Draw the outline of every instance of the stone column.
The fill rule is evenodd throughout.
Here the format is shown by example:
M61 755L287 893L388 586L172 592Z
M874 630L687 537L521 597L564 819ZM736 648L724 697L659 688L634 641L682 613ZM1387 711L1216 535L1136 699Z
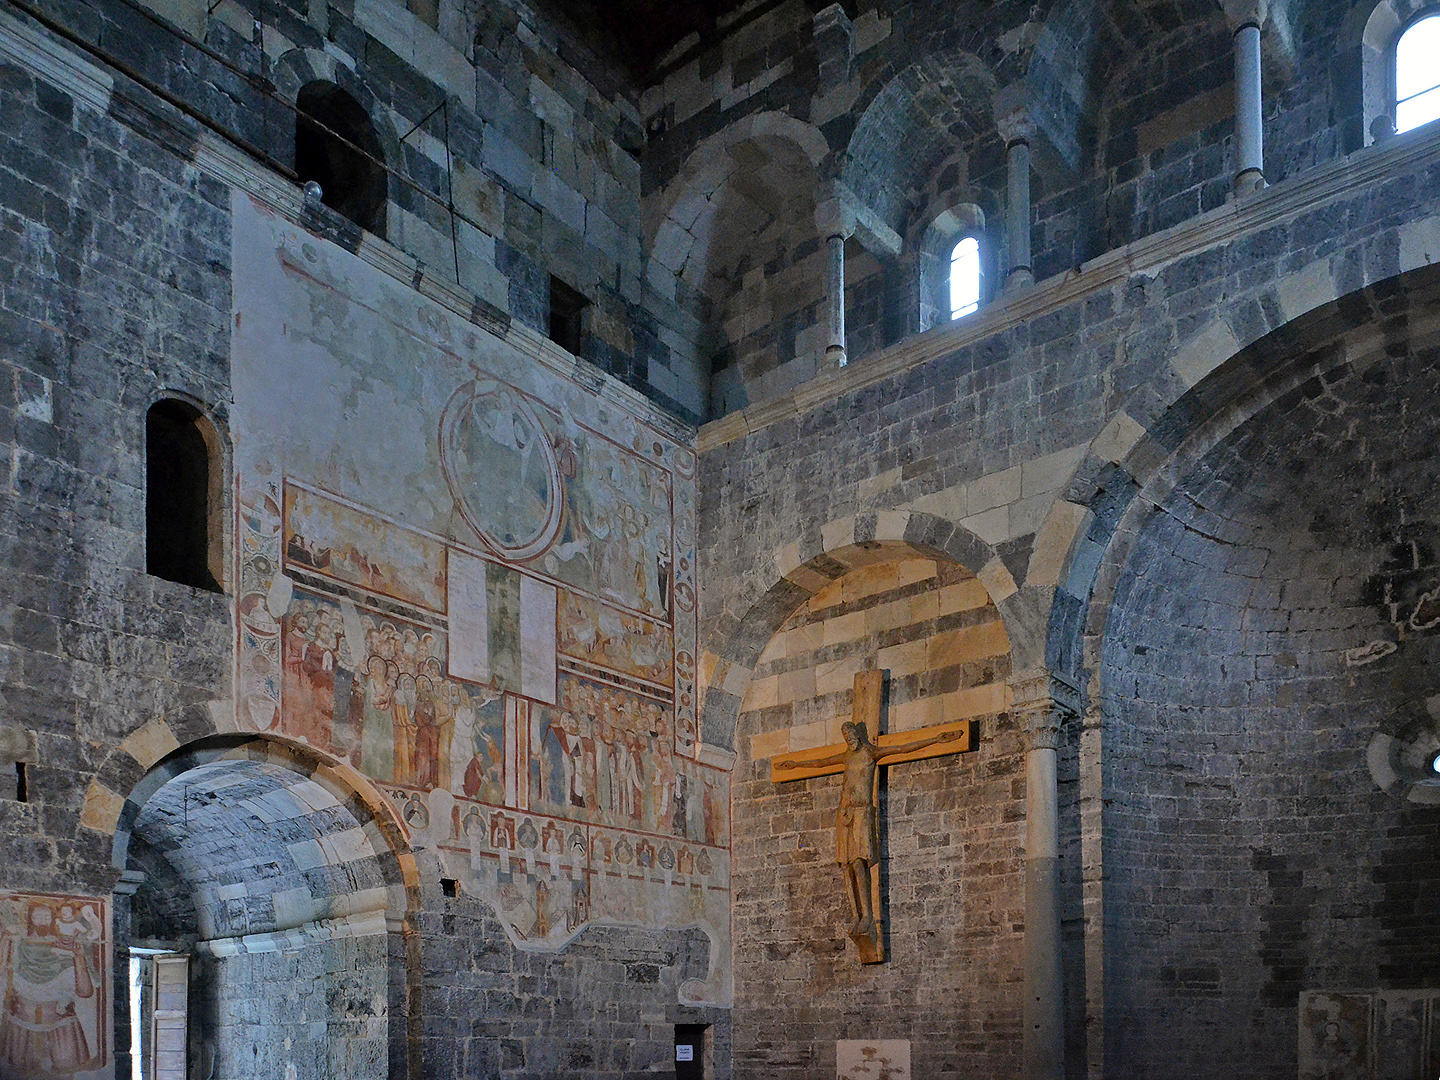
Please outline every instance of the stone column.
M1028 136L1020 135L1007 142L1007 164L1008 182L1007 205L1008 271L1006 286L1011 291L1030 285L1034 280L1031 263L1031 203L1030 180L1030 148Z
M1026 735L1026 902L1024 947L1023 1074L1026 1080L1064 1080L1064 985L1061 948L1057 751L1062 718L1069 707L1055 696L1061 686L1047 673L1029 672L1011 680L1013 707Z
M839 233L827 237L826 298L826 340L825 361L841 367L846 366L844 247L845 237Z
M1230 0L1223 5L1234 39L1237 169L1234 181L1237 196L1263 189L1263 135L1261 69L1261 30L1265 15L1264 4L1255 0Z

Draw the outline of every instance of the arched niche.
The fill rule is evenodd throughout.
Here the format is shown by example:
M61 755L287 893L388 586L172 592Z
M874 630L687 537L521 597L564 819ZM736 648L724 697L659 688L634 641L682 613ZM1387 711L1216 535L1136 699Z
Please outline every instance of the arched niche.
M1260 407L1190 460L1177 462L1174 485L1137 521L1107 608L1098 656L1104 771L1103 796L1105 969L1126 972L1106 990L1106 1066L1126 1074L1151 1075L1175 1060L1218 1063L1202 1075L1225 1076L1227 1062L1245 1053L1299 1075L1313 1075L1331 1013L1313 998L1422 993L1437 987L1432 925L1440 915L1440 866L1432 845L1440 811L1411 785L1387 784L1372 749L1386 743L1440 752L1435 703L1440 688L1440 506L1430 468L1440 424L1428 403L1440 374L1433 320L1391 321L1386 341L1367 351L1321 353L1315 375ZM1332 1046L1340 1057L1324 1067L1370 1068Z
M371 118L352 94L334 83L317 79L298 88L294 152L295 169L301 183L318 182L322 192L322 203L369 232L385 236L388 181L381 142Z
M781 616L761 651L743 695L737 728L734 800L732 882L738 901L734 944L736 1052L762 1073L799 1053L826 1066L837 1039L862 1038L861 1022L845 1004L856 993L884 1002L887 1038L910 1038L914 1075L939 1075L961 1052L977 1074L998 1075L1021 1038L1017 992L1021 977L1024 894L1023 740L1009 710L1011 646L1000 611L981 581L952 559L899 542L846 552L851 565ZM841 740L840 725L852 716L854 673L876 667L890 671L882 720L886 733L901 735L951 721L974 720L980 732L978 750L889 766L880 794L881 876L888 936L886 962L863 967L846 933L852 919L836 861L836 818L841 776L772 783L771 761L778 755L815 753Z

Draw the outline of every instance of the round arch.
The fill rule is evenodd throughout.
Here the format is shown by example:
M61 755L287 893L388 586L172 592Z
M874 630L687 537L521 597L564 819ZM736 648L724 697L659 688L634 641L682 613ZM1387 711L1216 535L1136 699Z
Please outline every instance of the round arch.
M242 838L227 839L244 811L226 802L223 791L245 792L287 821L282 803L300 816L275 835L280 855L297 843L315 848L322 863L309 871L298 857L294 884L304 883L314 901L286 900L287 918L276 919L275 930L262 932L253 946L248 910L241 924L231 925L226 912L196 912L197 928L209 926L241 943L210 948L215 956L269 951L298 934L307 939L384 934L380 991L386 998L389 1075L419 1078L421 1063L423 969L419 936L420 873L401 821L386 797L356 770L307 745L274 735L237 732L202 737L172 750L144 772L121 804L111 839L111 863L121 875L120 893L127 902L124 925L130 926L128 902L143 881L127 872L139 840L142 852L154 836L201 829L214 852L204 862L226 863L227 844L238 849ZM128 1016L121 1017L124 995L116 994L117 1030L128 1029ZM299 826L314 821L314 844L302 840L311 833ZM320 881L330 882L330 892L312 893ZM369 874L355 869L367 861L374 864ZM184 799L177 811L176 790Z
M776 577L750 603L743 614L719 629L723 643L707 659L710 671L701 720L703 742L732 750L742 702L752 673L768 643L790 614L830 583L859 567L908 555L945 558L978 576L995 602L1010 641L1015 642L1014 611L1005 603L1017 594L1014 582L995 548L966 529L934 514L905 511L868 512L814 530L786 549L785 564L776 563Z
M1122 409L1092 445L1063 498L1088 513L1059 577L1059 586L1047 629L1047 655L1057 658L1059 671L1082 685L1098 670L1096 663L1114 591L1137 535L1175 487L1221 441L1267 406L1309 382L1319 388L1329 372L1364 369L1402 340L1440 329L1440 266L1426 265L1325 301L1246 346L1210 363L1209 372L1156 409L1143 425ZM1215 340L1204 328L1194 340Z

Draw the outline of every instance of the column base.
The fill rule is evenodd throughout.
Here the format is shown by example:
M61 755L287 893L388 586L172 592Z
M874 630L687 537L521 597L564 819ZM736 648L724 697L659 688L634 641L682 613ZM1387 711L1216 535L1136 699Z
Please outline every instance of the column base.
M827 365L833 365L839 367L843 367L847 365L848 361L847 353L843 346L835 345L831 345L826 348L824 359Z
M1263 189L1265 185L1263 174L1259 169L1250 168L1243 170L1236 175L1234 182L1234 191L1237 196L1243 196Z
M1031 287L1034 283L1033 273L1029 267L1017 267L1010 270L1005 286L1005 294L1012 295Z

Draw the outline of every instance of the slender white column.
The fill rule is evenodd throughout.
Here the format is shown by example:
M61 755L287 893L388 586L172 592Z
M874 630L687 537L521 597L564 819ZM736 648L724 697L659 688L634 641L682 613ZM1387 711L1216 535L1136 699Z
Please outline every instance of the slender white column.
M827 362L832 361L842 367L847 364L845 323L844 236L836 234L828 237L827 244L827 288L826 303L828 336L825 357Z
M1007 226L1009 265L1007 288L1016 290L1034 282L1031 261L1031 203L1030 180L1030 146L1025 138L1014 138L1007 145L1008 194L1007 205Z
M1247 21L1239 26L1234 32L1237 169L1234 183L1236 194L1242 194L1258 190L1264 186L1263 167L1263 136L1261 86L1261 31L1257 22Z

